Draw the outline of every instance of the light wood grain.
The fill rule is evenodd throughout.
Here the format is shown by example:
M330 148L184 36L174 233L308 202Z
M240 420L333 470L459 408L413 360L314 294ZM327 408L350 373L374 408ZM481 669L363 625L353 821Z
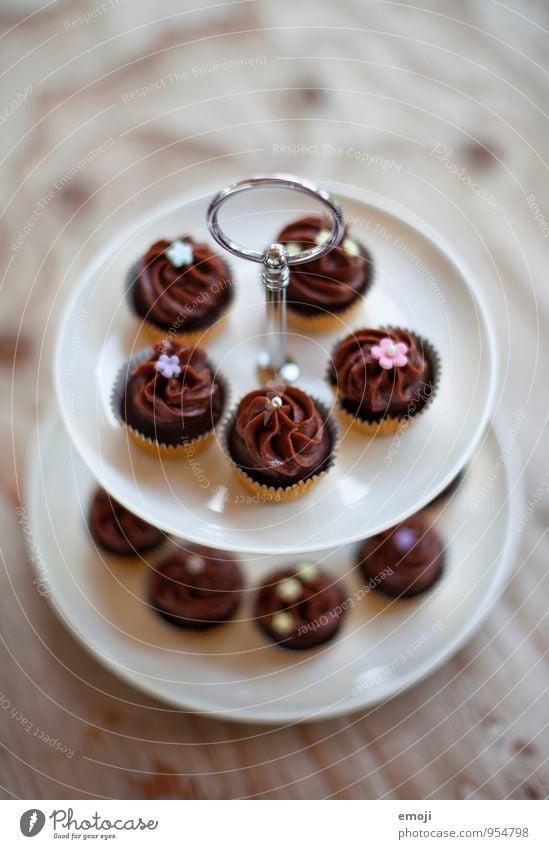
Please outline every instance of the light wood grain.
M82 0L57 4L19 24L14 2L0 4L2 39L3 98L6 105L29 85L33 89L2 127L2 216L0 220L0 414L1 690L8 706L0 709L0 795L4 798L326 798L540 798L548 795L547 648L549 644L547 546L549 458L546 447L549 292L547 242L526 200L533 193L548 220L546 57L549 8L541 2L427 2L422 10L407 2L251 2L163 21L182 6L165 0L110 11L74 28L69 23L92 7ZM511 426L522 409L528 413L512 451L524 454L526 498L543 489L527 523L514 578L478 635L441 670L405 695L365 713L330 722L281 729L234 725L173 711L133 691L101 668L68 634L34 586L16 510L21 504L28 438L51 398L50 364L57 317L82 262L133 215L178 189L263 170L290 170L328 183L333 178L387 196L420 214L452 244L478 275L497 321L502 363L498 415ZM451 164L467 168L475 189L430 153L438 143L452 149ZM36 209L40 213L20 251L10 248ZM320 147L294 156L277 153L277 144ZM44 733L75 752L70 759L38 738ZM370 155L367 165L347 154L349 147ZM497 212L481 195L492 194L503 207ZM76 173L58 189L54 184L74 168ZM236 59L238 67L207 67ZM131 94L153 84L147 94Z

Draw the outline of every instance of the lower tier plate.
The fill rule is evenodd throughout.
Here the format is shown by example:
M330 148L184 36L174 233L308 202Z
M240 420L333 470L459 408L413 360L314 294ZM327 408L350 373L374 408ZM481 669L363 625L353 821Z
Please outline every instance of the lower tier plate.
M115 674L142 691L176 707L242 721L282 723L319 719L364 709L407 688L438 667L472 635L500 591L513 567L516 541L517 487L511 485L509 469L500 465L501 450L494 429L488 432L456 494L432 516L447 545L447 566L443 577L431 591L410 601L385 601L377 592L360 593L361 582L352 567L356 544L306 557L343 578L351 607L337 638L323 648L307 653L293 653L267 644L250 619L250 603L242 606L236 620L205 634L189 634L166 625L144 602L144 589L147 566L143 562L123 563L96 550L87 532L86 515L95 480L78 455L58 418L53 418L40 432L27 492L28 512L41 561L40 579L48 585L50 599L63 622L97 659ZM276 567L302 561L304 557L245 555L241 558L249 587L257 583L263 574Z

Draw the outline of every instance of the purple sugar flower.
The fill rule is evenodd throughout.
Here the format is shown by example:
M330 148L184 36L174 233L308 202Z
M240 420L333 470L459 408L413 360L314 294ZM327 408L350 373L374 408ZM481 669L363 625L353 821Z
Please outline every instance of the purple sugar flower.
M155 365L156 370L166 378L178 377L181 372L181 368L179 358L175 355L168 356L166 353L160 355Z

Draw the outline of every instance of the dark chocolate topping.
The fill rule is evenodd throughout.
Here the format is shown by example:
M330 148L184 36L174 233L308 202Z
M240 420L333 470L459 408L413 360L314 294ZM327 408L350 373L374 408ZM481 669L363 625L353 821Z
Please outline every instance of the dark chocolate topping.
M148 551L163 542L165 537L162 531L140 519L113 499L105 490L100 488L95 493L90 506L89 517L89 526L92 536L98 545L115 554L127 556L137 555Z
M185 442L210 431L218 421L222 413L224 401L224 391L221 382L214 379L204 351L200 348L179 346L169 342L154 344L152 356L139 364L129 376L121 407L122 418L131 426L146 436L168 445L175 445ZM178 359L180 373L174 376L166 376L156 367L162 355Z
M255 613L259 625L271 639L290 649L308 649L324 643L333 637L338 629L344 611L342 606L343 598L340 584L309 563L302 572L299 566L282 570L268 576L262 586L258 589L255 606Z
M239 604L243 585L239 563L227 553L203 547L198 547L188 551L174 551L153 568L149 577L148 593L151 606L173 624L181 627L203 630L225 621L232 616Z
M132 301L139 315L161 328L182 332L196 330L208 325L221 313L231 297L232 280L229 268L219 256L213 252L209 245L195 242L191 237L185 236L180 239L192 247L193 259L190 264L177 267L172 263L166 254L172 243L166 240L161 240L152 245L139 264L135 278L130 284Z
M359 245L357 255L351 255L344 246L349 236L346 228L340 244L318 259L292 268L288 290L289 308L304 312L316 312L320 311L335 312L343 310L365 291L371 279L372 268L370 258L364 249ZM315 236L322 230L332 231L332 222L319 216L310 215L294 222L283 229L276 239L284 244L296 243L302 251L316 246Z
M366 419L386 414L397 416L412 415L424 406L432 392L432 368L421 340L407 331L399 328L363 329L354 331L336 346L330 369L330 380L336 386L341 397L350 411ZM404 343L407 347L407 365L384 368L372 351L386 337L397 343Z
M254 480L260 483L285 487L307 479L323 470L328 464L332 448L332 439L323 414L309 395L294 387L286 387L279 391L272 389L259 389L248 394L240 401L229 438L229 450L234 461Z
M378 589L391 596L413 596L428 589L438 578L444 565L444 546L436 531L431 528L427 520L416 514L398 525L364 541L361 546L359 556L359 565L366 578L374 580Z

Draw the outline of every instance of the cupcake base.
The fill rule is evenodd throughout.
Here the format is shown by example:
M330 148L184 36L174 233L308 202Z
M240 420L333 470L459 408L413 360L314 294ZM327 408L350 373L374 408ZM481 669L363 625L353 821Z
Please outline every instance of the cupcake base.
M154 342L162 342L168 340L180 345L191 346L202 346L215 340L223 331L226 327L229 317L228 313L224 313L214 325L201 329L184 333L173 333L156 327L146 320L142 318L142 328L150 340Z
M297 311L288 306L287 311L287 316L288 326L304 334L312 333L326 333L333 332L341 329L342 324L345 325L352 321L359 312L363 304L363 294L346 309L340 312L328 312L314 313L309 315Z
M181 460L193 457L206 449L210 444L214 438L215 432L211 431L189 442L174 446L156 442L124 424L124 426L131 440L141 449L153 456L171 460Z
M296 500L302 497L318 484L327 471L320 473L309 479L285 488L281 487L270 487L264 484L260 484L254 481L244 472L238 467L232 464L234 473L238 479L250 493L252 493L258 497L260 501L272 503L281 503Z

